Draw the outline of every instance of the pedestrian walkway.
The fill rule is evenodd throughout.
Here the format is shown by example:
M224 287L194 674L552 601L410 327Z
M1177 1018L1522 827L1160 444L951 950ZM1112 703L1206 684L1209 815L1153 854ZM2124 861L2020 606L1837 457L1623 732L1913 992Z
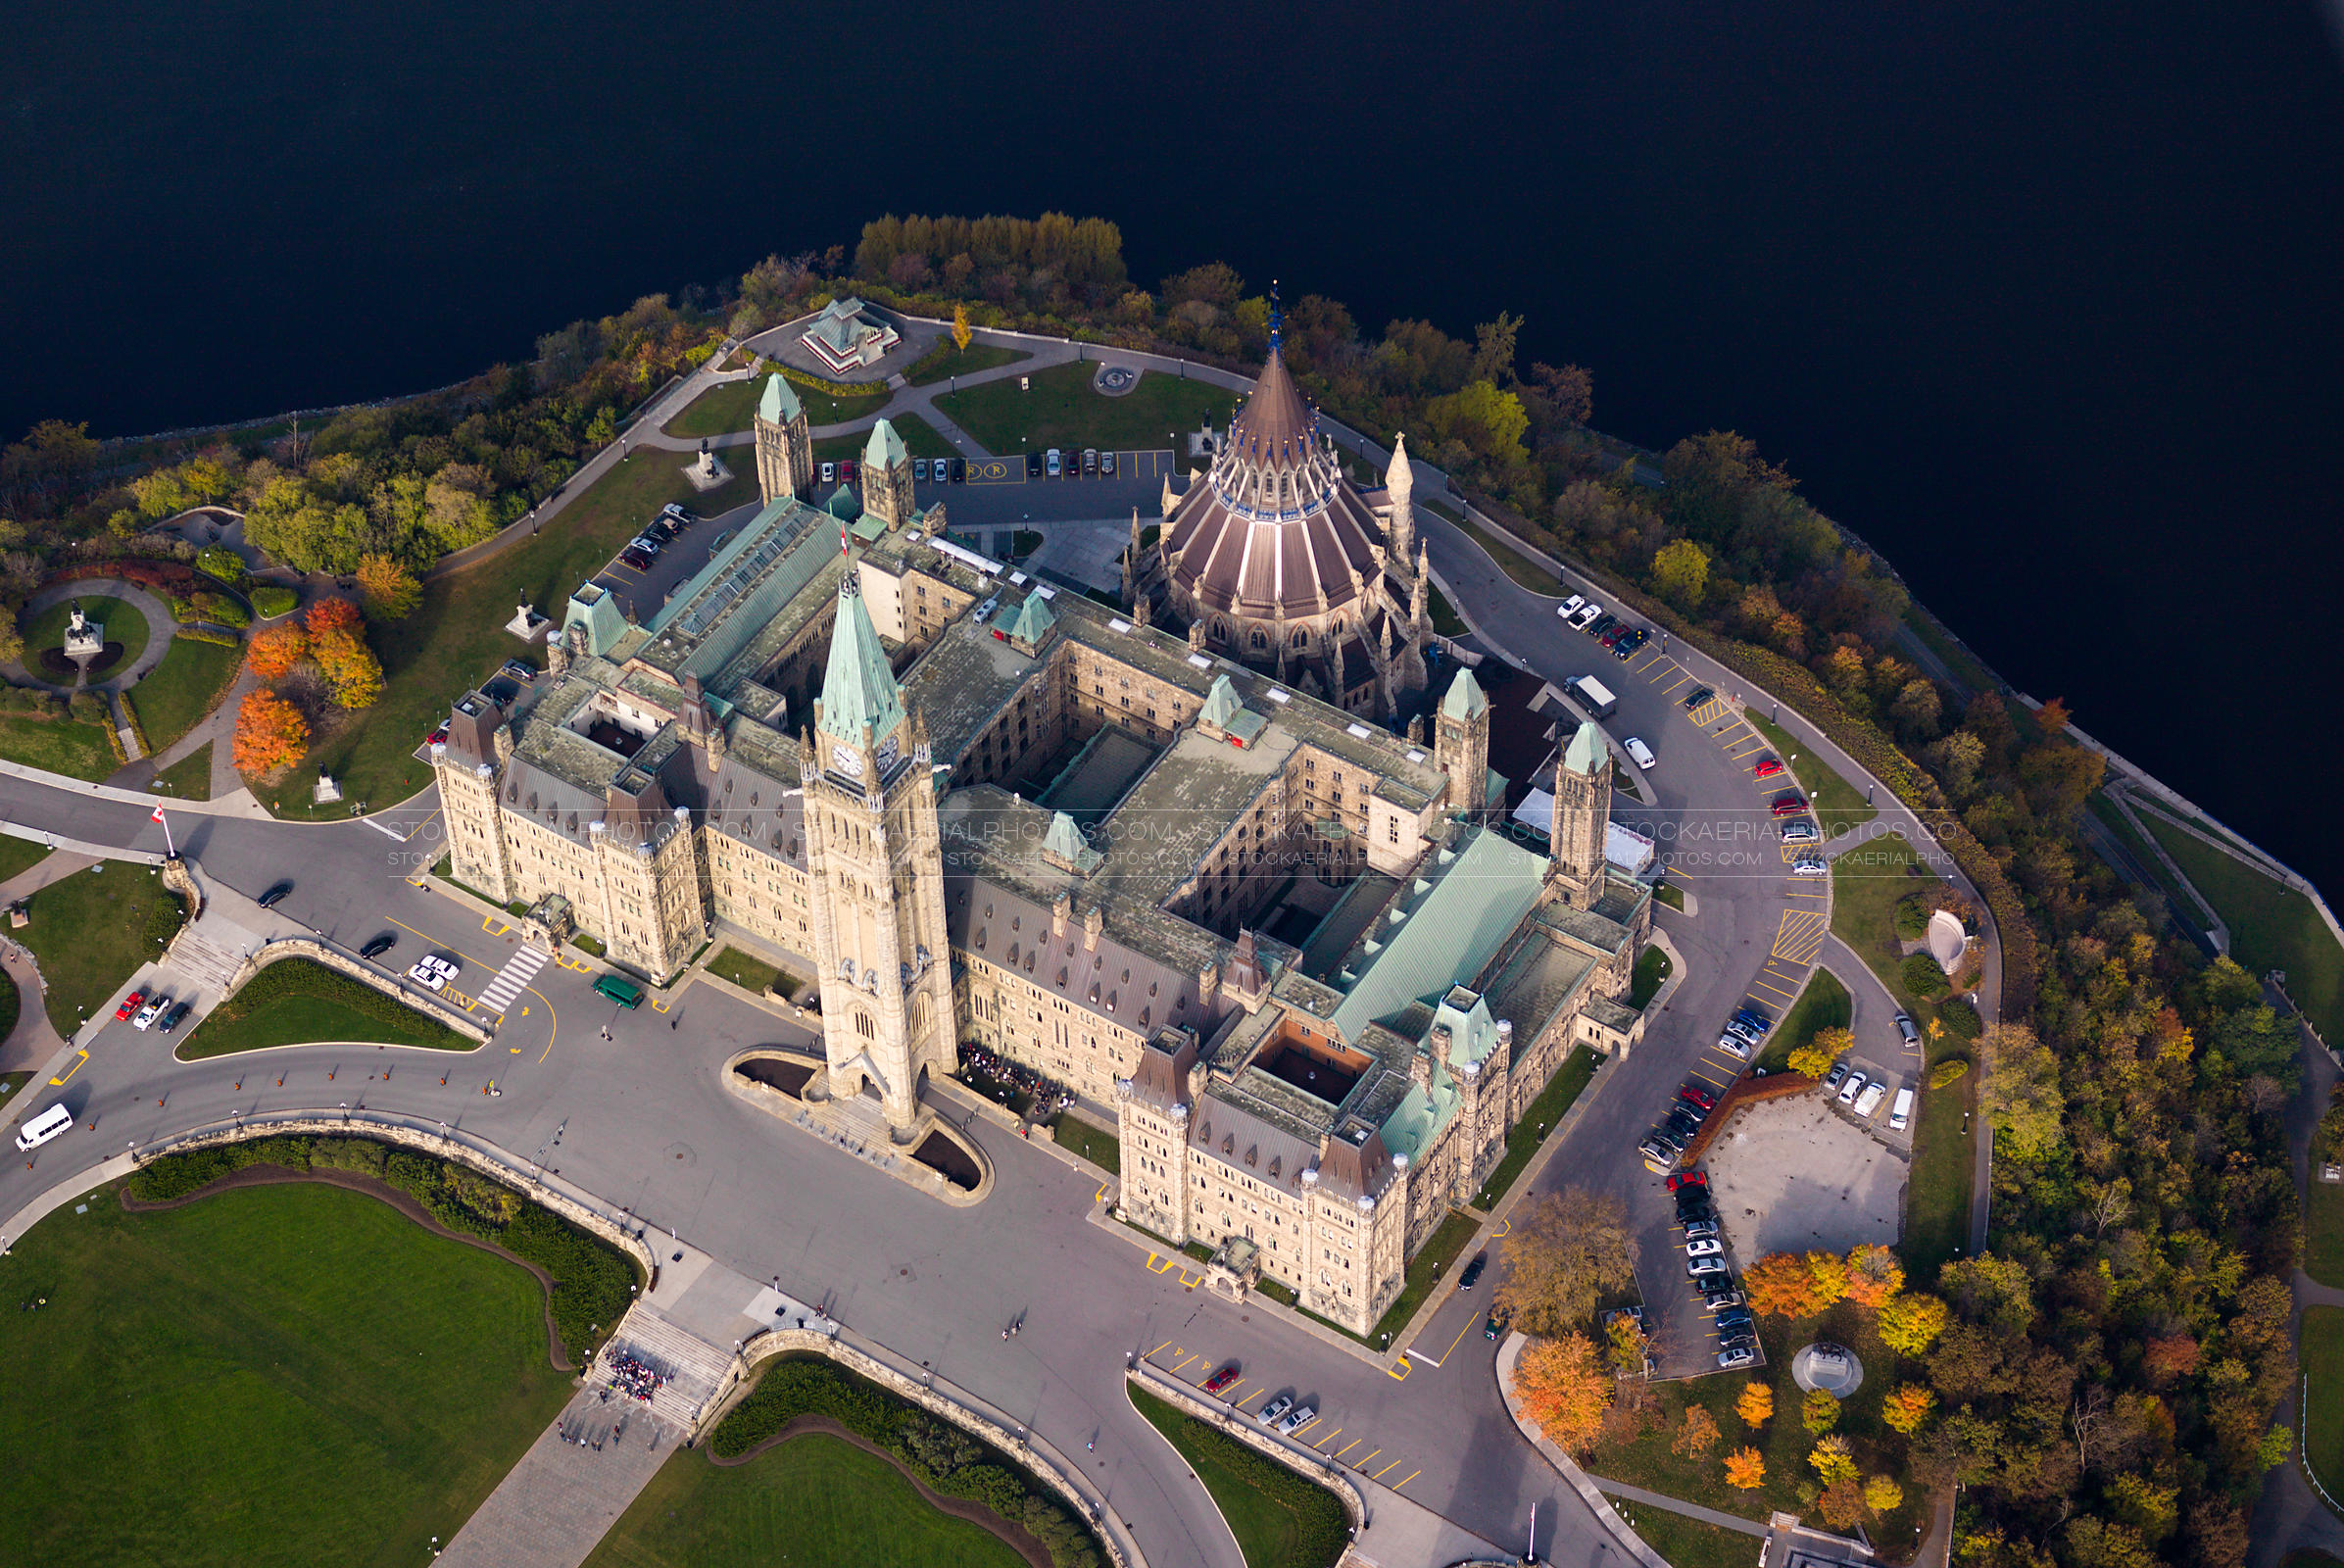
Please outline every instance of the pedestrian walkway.
M481 1005L499 1013L505 1012L529 985L538 971L552 957L547 952L523 945L476 998Z
M540 1437L438 1556L438 1568L577 1568L677 1446L673 1435L656 1421L633 1418L639 1409L632 1400L604 1399L602 1386L589 1384Z

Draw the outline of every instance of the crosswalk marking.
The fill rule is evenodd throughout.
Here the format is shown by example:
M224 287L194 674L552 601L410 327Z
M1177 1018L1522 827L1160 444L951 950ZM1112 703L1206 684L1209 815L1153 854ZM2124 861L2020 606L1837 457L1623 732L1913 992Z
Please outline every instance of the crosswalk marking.
M477 1002L500 1014L526 989L536 973L552 957L547 952L523 945L478 996Z

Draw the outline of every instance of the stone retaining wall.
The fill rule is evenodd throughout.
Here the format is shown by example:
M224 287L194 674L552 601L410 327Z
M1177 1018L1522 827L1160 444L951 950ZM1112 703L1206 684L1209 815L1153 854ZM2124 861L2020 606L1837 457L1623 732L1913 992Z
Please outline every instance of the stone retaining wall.
M1368 1524L1365 1496L1341 1466L1327 1460L1315 1465L1306 1463L1294 1447L1281 1441L1255 1423L1240 1419L1226 1406L1202 1399L1178 1380L1161 1377L1145 1362L1128 1370L1127 1379L1153 1396L1334 1493L1342 1502L1355 1539L1364 1533Z
M891 1394L979 1437L1017 1461L1052 1491L1089 1526L1114 1568L1148 1568L1134 1543L1120 1539L1105 1525L1101 1510L1057 1461L983 1413L970 1409L854 1347L817 1331L787 1328L764 1331L746 1342L733 1363L733 1392L709 1406L692 1437L703 1440L750 1388L750 1372L764 1361L784 1354L808 1353L822 1356L888 1390Z

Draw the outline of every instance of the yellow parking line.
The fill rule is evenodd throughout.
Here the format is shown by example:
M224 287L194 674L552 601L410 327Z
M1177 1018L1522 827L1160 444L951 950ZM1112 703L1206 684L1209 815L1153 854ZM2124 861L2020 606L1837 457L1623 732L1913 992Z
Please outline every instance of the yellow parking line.
M1730 1080L1711 1078L1702 1073L1701 1069L1707 1063L1696 1060L1692 1075L1696 1077L1701 1077L1704 1081L1721 1088L1725 1087Z
M1388 1375L1396 1380L1404 1380L1409 1376L1413 1363L1403 1355L1397 1363L1387 1368Z
M1380 1447L1355 1463L1355 1468L1362 1472L1366 1471L1366 1466L1383 1451Z
M1315 1417L1291 1436L1298 1438L1311 1429L1324 1421L1325 1417Z
M1786 1001L1793 999L1796 993L1781 991L1774 987L1764 985L1763 981L1755 983Z
M1461 1343L1467 1331L1474 1326L1470 1314L1467 1320L1441 1358L1443 1366Z
M1150 1359L1159 1354L1167 1348L1172 1346L1174 1342L1166 1341L1148 1353L1147 1358ZM1150 1253L1151 1259L1154 1254Z
M1201 1357L1196 1353L1190 1353L1172 1367L1170 1371L1176 1374L1188 1365Z
M76 1059L70 1065L62 1076L52 1077L49 1081L52 1086L62 1085L72 1078L89 1058L90 1053L84 1049L76 1051Z
M1421 1474L1421 1470L1417 1470L1400 1482L1392 1484L1393 1490L1398 1490Z
M1319 1446L1324 1442L1331 1442L1334 1437L1339 1435L1343 1429L1334 1429L1320 1439L1307 1446L1325 1452Z
M1358 1446L1364 1440L1358 1439L1347 1445L1342 1449L1336 1451L1332 1457L1341 1458L1354 1447Z
M1382 1470L1376 1471L1371 1479L1381 1479L1382 1475L1388 1472L1390 1468L1394 1468L1399 1461L1395 1460L1386 1466Z

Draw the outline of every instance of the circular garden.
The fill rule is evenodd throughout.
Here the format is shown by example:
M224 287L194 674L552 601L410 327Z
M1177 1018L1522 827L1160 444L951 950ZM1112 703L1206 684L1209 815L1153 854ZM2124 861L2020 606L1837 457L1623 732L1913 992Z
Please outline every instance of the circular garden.
M27 665L52 681L71 685L77 675L76 664L62 652L74 602L78 602L87 620L102 627L105 639L102 653L86 666L90 681L100 681L137 659L147 645L149 630L145 616L127 602L109 597L88 597L77 601L69 598L46 607L27 621L22 629Z

